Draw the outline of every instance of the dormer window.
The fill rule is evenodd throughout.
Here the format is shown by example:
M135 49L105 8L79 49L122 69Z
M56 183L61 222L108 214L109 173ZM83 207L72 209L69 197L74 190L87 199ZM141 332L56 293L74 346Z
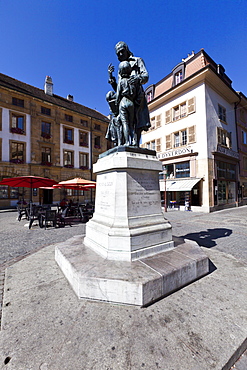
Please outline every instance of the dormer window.
M175 85L176 85L182 81L183 79L183 77L182 70L181 70L175 74Z
M173 74L173 87L177 85L184 80L185 74L185 63L183 62L181 62L172 70Z
M154 90L155 86L154 85L150 85L145 91L146 97L147 102L150 102L154 97Z

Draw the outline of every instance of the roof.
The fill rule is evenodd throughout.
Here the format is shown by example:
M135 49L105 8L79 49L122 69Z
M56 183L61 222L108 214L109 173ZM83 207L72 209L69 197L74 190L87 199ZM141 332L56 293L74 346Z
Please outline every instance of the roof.
M196 75L200 73L207 68L210 68L228 87L236 93L231 86L232 81L229 78L225 73L225 70L223 66L215 63L209 55L202 48L198 53L194 54L194 53L187 58L182 60L178 65L173 68L174 72L178 66L184 66L184 73L183 80L179 83L175 85L173 83L173 72L170 73L155 84L148 86L145 91L147 92L151 86L153 87L153 99L149 103L149 104L164 94L176 88Z
M107 123L110 121L106 116L95 110L69 100L60 96L53 94L52 96L45 94L44 90L38 88L28 84L22 82L6 75L0 73L0 86L28 95L49 103L62 107L80 114L84 115L103 121Z

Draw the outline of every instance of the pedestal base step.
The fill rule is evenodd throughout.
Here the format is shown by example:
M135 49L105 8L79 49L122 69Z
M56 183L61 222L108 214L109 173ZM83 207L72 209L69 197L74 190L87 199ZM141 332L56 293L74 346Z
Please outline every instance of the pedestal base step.
M117 303L122 304L129 304L143 306L147 305L163 297L196 280L205 275L209 272L209 262L208 258L196 243L188 240L184 243L171 250L159 253L154 256L141 259L131 262L114 261L103 258L89 248L84 245L82 236L77 236L55 246L55 259L67 279L78 297L83 298Z

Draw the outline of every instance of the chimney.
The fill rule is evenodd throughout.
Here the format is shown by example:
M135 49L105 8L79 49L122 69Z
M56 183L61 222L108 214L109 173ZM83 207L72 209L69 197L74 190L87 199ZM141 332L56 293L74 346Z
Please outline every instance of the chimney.
M67 96L67 100L71 101L72 103L74 101L74 97L72 95L68 94Z
M45 82L44 89L45 94L52 96L53 96L53 85L52 78L50 76L46 76Z

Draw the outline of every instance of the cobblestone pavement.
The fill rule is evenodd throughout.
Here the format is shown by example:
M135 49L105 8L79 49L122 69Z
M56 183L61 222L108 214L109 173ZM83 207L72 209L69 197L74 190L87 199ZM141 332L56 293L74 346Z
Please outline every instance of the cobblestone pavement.
M173 234L175 238L180 238L194 240L201 246L208 248L214 248L221 252L229 254L247 265L247 206L215 212L208 214L186 211L169 210L164 216L171 222L173 229ZM17 212L0 212L0 243L1 247L0 258L0 320L1 318L1 311L5 268L35 252L49 245L67 240L75 235L83 235L85 232L85 224L76 224L70 227L41 229L35 224L29 231L27 220L17 221ZM247 368L247 355L246 351L232 369L241 370Z

